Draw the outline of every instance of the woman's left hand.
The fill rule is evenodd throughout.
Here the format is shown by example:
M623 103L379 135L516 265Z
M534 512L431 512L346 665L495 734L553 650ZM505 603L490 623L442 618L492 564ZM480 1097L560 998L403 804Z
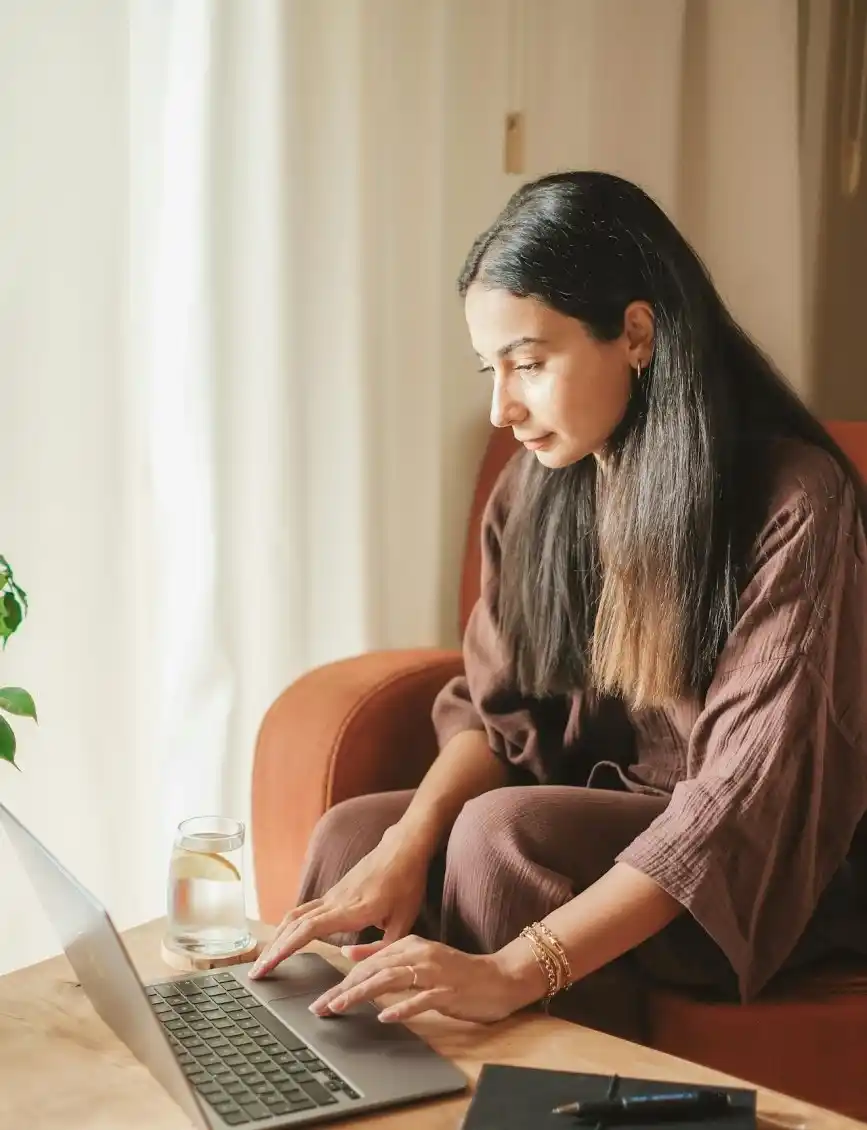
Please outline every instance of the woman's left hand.
M342 952L359 962L341 983L318 998L310 1007L319 1016L338 1015L350 1007L388 993L411 992L406 999L381 1011L378 1018L384 1022L404 1021L431 1009L456 1019L480 1022L494 1022L544 996L545 986L540 976L517 975L496 955L470 955L442 944L411 935L385 946L381 943L345 947Z

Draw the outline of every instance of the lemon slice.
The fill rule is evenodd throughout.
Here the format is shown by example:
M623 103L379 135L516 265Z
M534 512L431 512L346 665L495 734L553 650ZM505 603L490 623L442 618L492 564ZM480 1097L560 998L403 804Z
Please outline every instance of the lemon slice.
M223 882L233 882L240 881L240 873L231 861L216 853L204 852L192 852L180 849L174 853L172 861L172 874L175 880L205 879Z

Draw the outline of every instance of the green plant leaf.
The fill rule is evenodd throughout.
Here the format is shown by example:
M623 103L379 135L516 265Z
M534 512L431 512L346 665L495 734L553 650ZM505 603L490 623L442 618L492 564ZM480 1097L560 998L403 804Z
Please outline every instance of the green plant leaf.
M4 760L9 762L14 765L14 761L16 746L16 741L14 733L10 725L4 718L0 717L0 760Z
M17 629L20 625L23 615L21 606L15 593L7 590L0 600L0 638L5 646L6 641Z
M15 687L2 687L0 691L0 709L10 714L30 718L37 720L36 706L32 697L26 690Z

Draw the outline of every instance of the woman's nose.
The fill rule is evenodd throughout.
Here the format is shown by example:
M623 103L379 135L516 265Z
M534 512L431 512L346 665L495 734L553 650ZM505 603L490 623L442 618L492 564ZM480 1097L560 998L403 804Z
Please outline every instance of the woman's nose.
M526 410L520 402L515 399L508 389L505 382L501 380L495 380L492 396L490 418L493 426L499 428L510 427L524 418L526 414Z

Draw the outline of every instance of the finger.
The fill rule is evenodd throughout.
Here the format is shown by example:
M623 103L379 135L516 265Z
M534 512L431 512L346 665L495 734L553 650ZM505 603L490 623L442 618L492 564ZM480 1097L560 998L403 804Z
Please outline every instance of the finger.
M354 1005L368 1001L388 992L402 991L408 989L413 979L412 970L405 966L395 966L374 972L360 983L342 990L327 1002L314 1002L310 1009L320 1015L330 1012L336 1013L344 1011Z
M311 1004L311 1010L323 1014L336 998L383 970L397 968L409 973L409 981L402 987L407 987L412 979L411 970L415 963L411 956L414 950L404 944L397 944L401 947L391 947L388 954L378 954L356 965L339 984L326 991Z
M281 943L290 927L302 917L322 907L324 899L315 899L299 905L289 910L284 916L269 942L263 948L260 958L265 957Z
M290 909L284 916L277 927L271 940L266 948L266 951L272 947L279 939L282 933L300 918L309 913L322 907L324 903L324 899L319 898L296 906Z
M292 937L301 919L284 921L277 933L263 950L249 972L250 978L255 978L262 973L266 965L291 942Z
M378 1018L382 1023L402 1022L429 1010L434 1009L443 1004L450 996L451 990L444 987L435 987L417 993L407 999L385 1008L379 1013Z
M367 958L383 951L388 944L384 939L370 943L362 943L346 945L341 948L341 953L355 962L359 962Z
M292 923L266 953L262 955L251 969L249 975L251 979L256 979L269 973L281 962L312 941L323 938L336 931L353 928L352 923L347 923L345 911L335 910L320 910Z

